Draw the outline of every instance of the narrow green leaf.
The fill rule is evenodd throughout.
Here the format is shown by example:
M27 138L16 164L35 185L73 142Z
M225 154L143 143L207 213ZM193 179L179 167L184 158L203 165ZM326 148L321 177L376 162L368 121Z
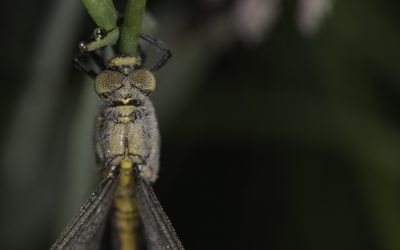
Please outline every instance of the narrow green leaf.
M119 46L120 52L123 54L132 56L136 55L137 46L141 28L143 16L145 11L146 0L127 0L125 11L124 19L121 30L121 34Z
M115 28L115 29L108 33L106 37L102 39L91 42L86 45L88 51L93 51L100 48L107 46L111 46L116 44L118 40L119 36L119 28Z
M113 3L112 0L82 0L83 3L92 18L98 26L103 28L107 31L113 30L117 25L117 12Z

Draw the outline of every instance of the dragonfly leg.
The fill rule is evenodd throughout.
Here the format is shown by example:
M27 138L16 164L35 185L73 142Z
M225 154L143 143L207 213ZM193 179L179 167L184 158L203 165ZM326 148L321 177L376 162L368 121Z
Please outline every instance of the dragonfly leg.
M88 52L89 55L93 60L99 68L102 71L106 69L106 66L103 58L95 51L92 51Z
M143 49L143 48L139 43L138 48L138 54L141 60L142 65L144 65L146 63L147 55Z
M80 48L80 52L78 52L74 58L73 62L76 67L84 72L94 79L97 75L97 74L94 70L89 67L85 61L85 58L89 57L92 58L97 67L102 71L106 69L106 65L102 56L100 55L99 55L98 51L87 51L87 48L85 42L81 42L79 46Z
M85 54L84 54L81 52L80 52L74 57L73 61L74 65L80 70L84 72L89 76L94 79L97 75L97 73L93 70L86 64L84 60Z
M164 54L154 65L150 67L150 71L153 72L157 71L159 69L165 65L167 61L171 58L172 54L171 52L166 45L162 42L146 34L142 33L140 33L140 38L141 38L158 49L159 50L163 52Z

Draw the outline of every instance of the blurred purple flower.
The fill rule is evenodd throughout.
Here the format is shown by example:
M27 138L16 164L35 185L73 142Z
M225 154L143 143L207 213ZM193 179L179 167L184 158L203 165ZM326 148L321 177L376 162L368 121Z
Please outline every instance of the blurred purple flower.
M209 27L209 33L212 38L222 41L230 41L233 37L238 37L242 40L248 43L258 43L262 41L267 34L271 31L281 12L282 0L238 0L234 1L224 0L202 0L209 6L220 6L229 3L228 7L223 11L214 16L211 27ZM296 22L299 30L304 36L311 36L315 34L320 26L323 19L331 10L333 5L333 0L297 0Z
M298 0L297 19L297 24L300 31L303 35L309 36L313 35L317 31L320 26L323 19L332 9L333 4L333 0Z
M280 4L281 0L237 0L233 8L233 18L237 33L244 41L249 42L260 42L264 37L272 28L280 13Z

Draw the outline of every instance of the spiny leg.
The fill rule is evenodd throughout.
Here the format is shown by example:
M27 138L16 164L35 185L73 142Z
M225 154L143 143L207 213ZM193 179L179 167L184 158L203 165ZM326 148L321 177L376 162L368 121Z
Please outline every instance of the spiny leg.
M78 69L83 71L84 72L93 79L97 76L97 73L88 66L84 61L85 54L81 52L80 52L74 57L73 62L74 64Z
M106 69L106 67L103 57L100 56L97 52L98 51L92 51L88 52L88 53L99 68L102 71Z
M166 45L162 42L146 34L142 33L140 33L140 37L144 40L163 52L164 52L164 54L154 65L150 67L150 71L153 72L157 71L159 69L164 66L167 61L171 58L172 54L171 52Z
M147 55L144 50L142 46L139 43L138 48L138 54L141 60L142 65L144 65L146 63Z
M84 61L85 57L91 57L99 69L102 71L106 69L106 64L105 66L104 60L96 51L84 52L81 51L75 56L73 61L75 66L79 69L83 71L87 74L92 78L94 79L97 75L98 73L89 67Z

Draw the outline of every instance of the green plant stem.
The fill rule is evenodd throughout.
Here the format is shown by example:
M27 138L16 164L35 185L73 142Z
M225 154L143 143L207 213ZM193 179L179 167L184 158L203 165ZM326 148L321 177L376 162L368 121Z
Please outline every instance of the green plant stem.
M88 11L90 15L95 22L99 27L103 28L107 31L111 31L117 27L117 12L114 5L112 0L82 0L83 3L85 7Z
M108 33L108 34L104 39L96 40L91 42L86 45L88 51L93 51L100 48L107 46L110 46L116 44L119 38L119 28L115 28L115 29Z
M122 25L121 32L119 47L120 53L131 56L135 56L137 48L144 12L145 12L146 0L127 0L124 16L124 20Z

